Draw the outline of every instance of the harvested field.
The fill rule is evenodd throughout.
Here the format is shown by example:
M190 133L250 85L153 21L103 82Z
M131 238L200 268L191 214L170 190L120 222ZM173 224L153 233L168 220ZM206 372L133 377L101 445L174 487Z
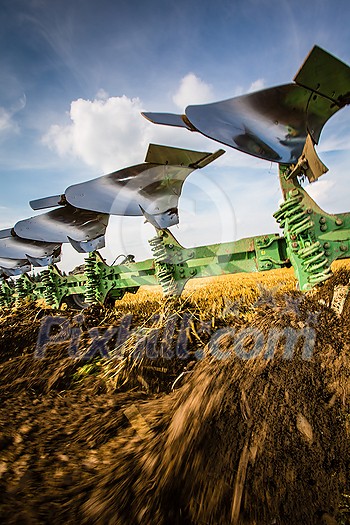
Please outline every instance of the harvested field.
M112 310L92 307L80 313L47 309L33 304L2 312L0 319L0 523L12 524L219 525L285 525L350 524L350 428L349 317L350 299L345 292L350 279L350 267L337 263L335 278L307 296L295 290L293 272L284 270L254 275L240 275L189 282L181 300L165 301L158 290L141 290L134 296L126 295Z

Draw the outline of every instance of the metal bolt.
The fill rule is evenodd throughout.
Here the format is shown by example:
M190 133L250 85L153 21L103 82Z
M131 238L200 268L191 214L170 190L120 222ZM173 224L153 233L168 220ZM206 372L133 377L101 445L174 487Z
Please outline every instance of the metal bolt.
M173 249L174 247L174 245L173 244L169 244L168 247L169 249Z
M321 217L319 220L320 224L325 224L326 222L326 218L325 217Z
M331 255L331 251L327 250L326 252L325 250L325 254L327 257Z
M340 226L344 223L343 222L340 218L337 218L335 222L335 224L338 226Z
M340 247L339 247L342 252L348 251L346 250L348 249L346 245L342 244L341 243Z
M323 245L323 246L325 249L329 249L330 248L330 244L327 242L326 241Z
M313 210L310 208L307 209L307 214L312 214Z
M326 231L327 229L327 225L326 224L322 224L320 228L322 232L323 231Z

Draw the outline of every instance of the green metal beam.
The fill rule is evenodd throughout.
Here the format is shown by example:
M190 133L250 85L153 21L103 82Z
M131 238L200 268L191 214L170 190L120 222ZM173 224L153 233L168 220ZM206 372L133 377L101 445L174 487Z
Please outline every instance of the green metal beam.
M49 305L58 308L65 302L69 303L69 298L78 297L87 304L106 304L122 298L126 292L136 293L141 285L161 285L165 296L180 296L188 279L233 274L243 272L260 272L284 267L293 266L301 290L307 290L331 277L331 264L334 260L349 257L350 251L350 213L336 214L328 214L319 207L301 186L292 167L280 165L279 175L284 200L279 209L274 215L283 230L284 238L275 233L242 239L233 242L188 248L183 248L168 230L157 230L157 235L149 241L154 258L139 262L126 259L122 264L109 266L98 252L91 252L85 262L84 273L65 275L54 265L41 272L40 276L32 277L25 274L17 279L14 284L11 280L2 281L0 285L0 306L7 306L26 298L33 300L44 298Z

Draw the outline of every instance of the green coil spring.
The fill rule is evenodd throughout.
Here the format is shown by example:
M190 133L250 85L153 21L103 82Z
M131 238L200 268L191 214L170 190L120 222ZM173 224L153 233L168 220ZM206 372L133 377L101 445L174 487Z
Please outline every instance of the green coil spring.
M96 304L99 298L99 276L97 266L96 254L94 252L90 252L89 257L85 261L85 274L87 278L85 292L85 300L87 303Z
M284 232L285 237L295 258L300 261L301 268L307 275L307 279L309 287L324 281L331 277L332 273L329 262L320 244L316 239L314 231L314 223L311 219L308 212L303 205L303 198L299 190L293 190L288 193L286 200L281 204L280 209L273 215Z
M149 243L151 247L151 250L153 253L156 263L164 263L167 259L167 252L163 240L161 236L157 236L149 240Z
M52 272L48 269L41 271L41 281L44 286L44 296L45 300L49 305L54 306L56 303L56 291L54 282L51 273Z
M162 286L163 292L166 297L176 295L177 285L176 287L176 282L174 278L172 268L167 264L160 264L156 263L157 270L157 274L158 280L161 286Z
M161 235L153 238L149 240L149 243L154 256L155 262L156 272L158 280L163 290L164 295L168 297L171 296L177 295L177 287L176 282L174 278L172 265L167 263L168 257L165 244Z
M4 289L4 287L3 282L0 282L0 307L4 307L7 306L8 302L7 299L7 295Z
M22 299L23 299L27 296L27 292L25 287L24 284L24 280L23 276L21 276L16 280L15 285L15 292L17 296L16 301L17 302L18 302Z
M297 251L298 255L303 261L304 270L309 274L308 280L310 284L317 284L326 280L332 276L332 271L329 265L329 263L324 251L321 249L321 244L317 241L304 248Z

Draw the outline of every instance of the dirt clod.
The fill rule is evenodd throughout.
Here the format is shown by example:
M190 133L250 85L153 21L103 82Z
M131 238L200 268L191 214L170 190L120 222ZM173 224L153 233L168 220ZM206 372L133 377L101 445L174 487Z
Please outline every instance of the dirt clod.
M159 301L131 305L123 302L113 310L92 307L83 313L79 357L70 356L72 340L52 341L44 356L35 358L38 335L46 314L63 317L71 323L76 313L47 311L43 317L34 306L6 312L0 320L0 523L23 524L197 525L349 525L350 409L349 343L348 302L341 315L331 309L332 291L328 283L323 294L306 297L297 291L267 293L263 291L228 308L228 300L204 300L199 297L172 304L170 323L168 307ZM109 327L126 327L125 316L133 313L133 321L126 337L115 351L118 334L106 344L110 360L97 353L88 360L84 358L91 347L90 329L97 328L100 336ZM187 372L172 392L171 386L182 371Z

